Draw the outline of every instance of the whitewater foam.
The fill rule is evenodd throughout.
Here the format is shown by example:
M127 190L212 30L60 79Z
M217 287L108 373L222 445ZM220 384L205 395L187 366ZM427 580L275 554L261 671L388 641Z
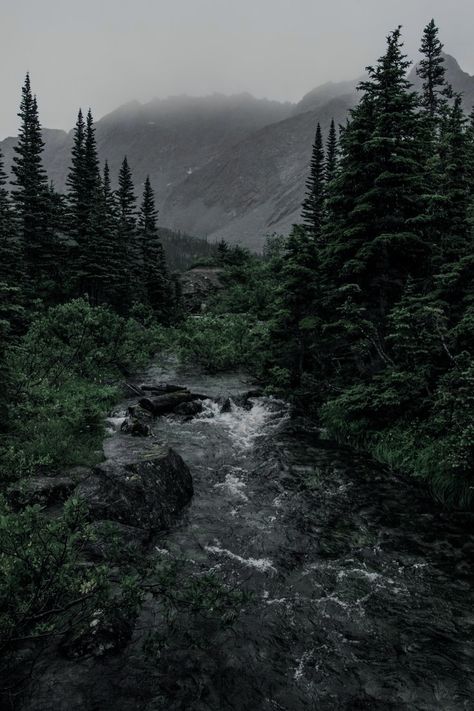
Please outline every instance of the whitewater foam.
M262 558L263 559L245 558L226 549L221 548L218 546L205 546L205 550L216 555L223 555L242 564L247 567L251 567L265 573L270 572L277 573L276 569L270 559Z

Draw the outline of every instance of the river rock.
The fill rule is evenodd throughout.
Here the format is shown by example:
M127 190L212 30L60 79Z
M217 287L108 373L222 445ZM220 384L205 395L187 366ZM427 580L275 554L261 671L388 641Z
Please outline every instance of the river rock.
M187 390L182 390L155 397L142 398L139 402L139 406L150 412L155 416L167 414L175 411L175 408L181 404L191 402L200 398L200 396L194 394Z
M116 654L125 648L132 636L136 620L136 616L118 604L106 610L99 610L91 617L84 620L80 625L72 627L62 640L59 646L60 651L67 659L77 659L85 656L102 657L112 654Z
M45 506L50 506L62 503L67 499L77 485L77 480L69 476L39 477L33 476L12 485L8 492L8 499L14 508L22 508L26 506L37 504Z
M151 429L149 425L140 419L136 417L128 416L123 422L121 426L121 431L127 434L131 434L132 436L145 437L151 435Z
M231 399L227 397L222 403L220 406L220 412L223 413L230 413L232 409L232 403Z
M92 520L111 520L127 525L142 528L148 531L164 529L169 526L173 518L189 501L193 493L192 479L189 469L180 456L171 448L160 454L144 460L125 464L110 460L94 468L92 475L80 484L76 490L76 495L86 501Z
M189 419L202 412L204 407L200 401L192 401L190 402L186 402L179 405L174 409L174 414L185 417Z
M83 551L87 557L97 561L115 559L113 560L125 561L129 559L135 560L136 556L145 550L149 542L150 536L149 532L142 528L134 527L123 524L116 521L105 520L93 521L90 527L90 536L83 546Z

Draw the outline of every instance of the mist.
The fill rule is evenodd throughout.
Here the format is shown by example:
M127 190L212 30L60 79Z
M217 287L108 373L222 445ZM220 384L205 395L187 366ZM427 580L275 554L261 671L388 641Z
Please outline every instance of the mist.
M379 0L242 0L238 3L228 0L141 0L126 2L84 0L78 4L61 0L3 0L0 31L1 75L0 139L17 133L17 112L21 87L26 71L30 71L33 88L38 96L41 121L44 126L69 130L74 122L78 107L92 107L96 119L129 100L147 101L153 98L179 94L202 95L215 92L236 93L247 91L257 96L286 101L297 101L308 91L320 83L358 77L366 65L375 61L383 50L385 34L399 24L403 24L406 50L415 59L423 26L434 16L447 52L453 53L466 71L473 72L472 34L474 6L470 0L457 0L454 12L452 4L435 0L402 0L396 4Z

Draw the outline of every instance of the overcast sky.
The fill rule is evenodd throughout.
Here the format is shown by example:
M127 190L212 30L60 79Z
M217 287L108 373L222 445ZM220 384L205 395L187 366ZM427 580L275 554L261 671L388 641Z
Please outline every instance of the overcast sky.
M382 52L386 33L399 24L403 24L407 51L415 57L423 27L434 16L440 28L446 51L454 55L465 70L474 73L474 0L60 0L0 0L0 138L16 134L19 94L25 71L30 70L33 89L37 93L42 124L48 127L69 129L74 123L78 107L92 107L96 119L130 99L147 101L154 97L185 93L199 95L216 91L230 93L248 91L259 97L296 101L311 88L326 81L358 77L366 65L375 61Z

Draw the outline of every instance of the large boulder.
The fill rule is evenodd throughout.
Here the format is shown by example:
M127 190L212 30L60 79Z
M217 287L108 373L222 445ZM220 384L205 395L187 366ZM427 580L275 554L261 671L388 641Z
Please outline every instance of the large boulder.
M192 479L189 469L180 456L171 448L158 455L140 461L124 464L109 460L95 467L92 474L76 488L75 495L87 502L92 520L104 520L114 521L130 526L142 528L148 531L164 529L170 525L174 517L189 501L193 493Z
M179 275L181 288L185 309L189 312L199 312L205 310L207 300L219 290L223 288L221 280L223 269L214 267L195 267Z

